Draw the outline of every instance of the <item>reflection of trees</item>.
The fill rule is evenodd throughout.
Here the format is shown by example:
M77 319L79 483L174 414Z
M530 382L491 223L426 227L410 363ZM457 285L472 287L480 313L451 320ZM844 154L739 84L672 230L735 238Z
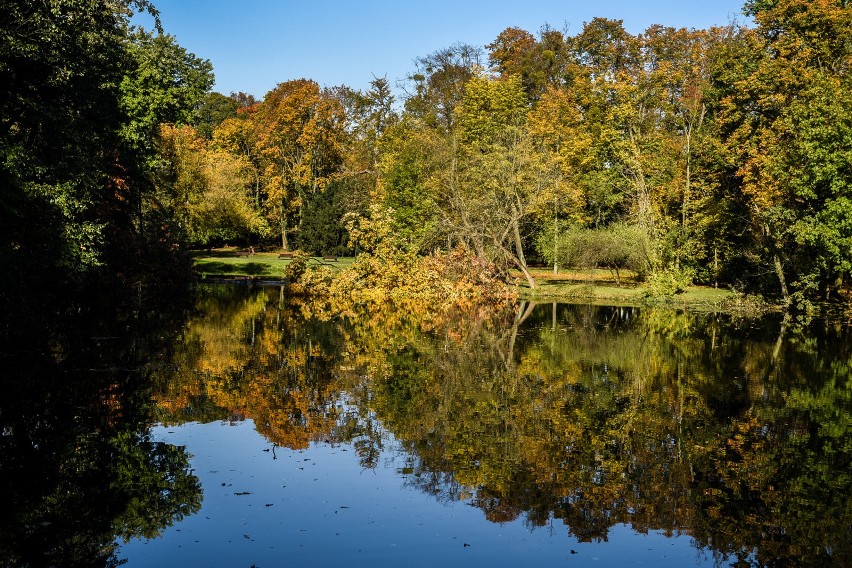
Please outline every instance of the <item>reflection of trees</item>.
M160 305L119 305L100 296L68 311L73 315L54 314L43 320L36 314L6 330L3 337L0 412L0 484L3 488L3 514L0 526L0 564L11 566L26 565L100 566L116 564L115 538L155 537L165 527L198 510L202 493L197 478L191 474L185 449L152 441L146 432L151 418L148 361L158 361L159 354L168 344L173 312Z
M407 452L408 483L441 500L467 500L496 523L522 518L531 526L542 526L557 518L580 540L606 539L612 525L629 522L637 531L687 532L716 553L759 564L828 564L852 553L847 530L852 520L850 352L845 327L794 329L791 322L734 320L723 316L651 309L521 305L494 315L473 305L464 313L432 312L425 307L402 311L389 306L349 307L345 318L313 317L313 306L289 306L276 290L263 290L235 299L207 295L183 334L185 364L161 401L175 419L197 400L206 399L225 416L242 413L257 420L259 430L274 442L300 449L312 441L353 442L364 467L375 467L390 431Z
M821 565L842 564L852 557L852 472L852 351L848 329L820 325L794 333L779 349L777 342L767 340L749 347L745 378L749 394L748 407L732 419L712 454L696 465L697 500L702 514L696 519L695 532L701 542L713 542L715 549L735 553L744 562L747 553L752 551L760 564L779 563Z
M336 327L301 318L297 308L284 302L281 289L262 289L254 293L237 288L209 287L198 299L194 314L187 323L177 349L175 365L164 368L160 376L161 392L157 395L160 418L166 422L204 419L253 418L259 432L276 444L298 449L305 448L311 441L334 439L343 410L339 387L334 384L332 371L339 357L342 339Z
M361 346L371 383L371 403L379 420L416 456L411 483L443 499L470 499L491 521L504 522L524 515L530 525L542 525L557 517L581 540L604 539L613 524L630 523L639 531L689 532L711 549L762 563L822 564L849 555L850 497L850 355L843 330L805 330L784 340L780 351L772 322L729 322L718 316L620 308L562 307L554 326L549 308L536 311L514 341L514 355L509 361L502 355L512 350L513 336L503 328L465 320L447 331L419 336L402 347Z

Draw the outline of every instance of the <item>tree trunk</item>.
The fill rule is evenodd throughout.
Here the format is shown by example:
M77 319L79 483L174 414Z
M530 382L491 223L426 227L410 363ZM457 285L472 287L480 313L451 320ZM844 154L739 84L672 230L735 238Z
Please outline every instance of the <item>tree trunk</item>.
M287 234L286 217L286 212L284 203L282 200L280 213L281 217L280 225L281 231L282 247L284 251L288 251L289 249Z
M774 266L776 273L777 277L778 277L782 295L785 305L789 305L790 301L789 294L784 274L781 260L777 253L773 255Z
M529 284L531 289L536 288L536 283L528 269L524 254L520 235L517 210L513 206L513 212L512 227L516 251L516 262L526 278Z
M558 215L554 214L554 240L553 244L554 248L553 255L553 273L558 275L558 239L559 235L558 224Z

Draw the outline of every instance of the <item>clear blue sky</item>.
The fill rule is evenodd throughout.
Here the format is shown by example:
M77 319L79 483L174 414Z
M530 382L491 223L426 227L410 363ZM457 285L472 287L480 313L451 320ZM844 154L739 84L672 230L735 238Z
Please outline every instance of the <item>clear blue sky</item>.
M225 94L242 90L260 99L280 82L307 77L324 86L345 85L360 89L367 88L373 76L386 76L393 86L413 70L413 59L459 42L482 46L493 41L502 30L513 25L535 33L545 24L577 34L584 23L597 16L623 20L627 30L637 34L653 23L676 27L699 28L726 24L735 18L742 22L742 0L452 0L154 0L164 27L185 49L212 62L217 80L214 89Z

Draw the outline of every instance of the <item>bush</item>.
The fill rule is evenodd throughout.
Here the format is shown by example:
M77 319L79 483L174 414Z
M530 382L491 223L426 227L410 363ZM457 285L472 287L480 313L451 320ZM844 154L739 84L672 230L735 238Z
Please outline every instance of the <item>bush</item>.
M653 297L664 297L671 296L682 293L691 285L694 277L694 271L687 269L668 268L664 270L656 272L648 278L648 290L647 295Z
M283 276L285 281L291 284L298 282L306 272L308 267L308 261L310 257L308 254L302 251L296 251L291 261L284 267Z
M558 239L559 245L555 257L560 266L578 268L607 268L616 272L616 280L620 279L619 270L633 270L639 279L643 279L650 269L650 242L644 231L635 225L615 224L609 227L601 229L573 229L568 231Z

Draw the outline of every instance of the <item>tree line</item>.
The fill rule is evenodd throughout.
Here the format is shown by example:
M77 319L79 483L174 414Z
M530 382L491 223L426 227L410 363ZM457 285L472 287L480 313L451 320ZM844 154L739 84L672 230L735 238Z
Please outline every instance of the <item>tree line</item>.
M252 95L211 93L212 68L166 35L138 31L128 21L131 9L154 9L146 2L59 2L18 5L9 22L25 22L30 35L14 29L0 69L10 95L3 104L3 175L13 189L4 201L3 256L16 260L25 241L41 242L53 258L82 271L138 251L160 260L187 246L273 244L325 254L351 254L349 232L367 223L388 225L378 233L395 249L421 255L459 247L504 271L519 270L533 287L530 263L564 267L605 266L662 282L713 284L778 295L790 303L837 297L847 290L852 260L852 204L850 200L852 8L845 0L748 0L743 9L756 23L700 30L653 26L634 36L617 20L595 18L574 35L545 26L537 34L509 27L483 49L460 43L416 59L397 100L386 77L374 78L367 90L322 87L308 78L283 82L258 101Z

